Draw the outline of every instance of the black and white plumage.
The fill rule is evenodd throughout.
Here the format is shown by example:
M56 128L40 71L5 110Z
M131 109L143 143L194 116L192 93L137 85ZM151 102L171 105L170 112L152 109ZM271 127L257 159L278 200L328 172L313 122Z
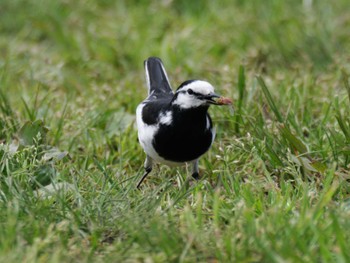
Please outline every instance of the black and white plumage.
M148 96L136 109L138 134L139 141L146 154L145 169L145 173L137 186L138 188L142 182L151 171L153 162L163 163L172 166L191 162L193 166L192 175L196 180L199 176L198 171L198 159L202 155L210 148L215 136L215 130L208 112L209 105L220 105L231 104L231 100L226 98L221 97L214 93L214 88L210 83L200 80L188 80L181 84L174 94L172 90L168 77L161 60L155 57L150 57L144 62L148 92Z

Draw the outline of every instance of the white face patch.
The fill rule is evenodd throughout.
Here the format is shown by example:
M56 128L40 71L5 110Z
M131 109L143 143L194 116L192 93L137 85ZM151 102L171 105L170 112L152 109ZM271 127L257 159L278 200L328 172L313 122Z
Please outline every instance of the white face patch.
M172 103L177 105L181 108L186 109L198 107L205 104L206 102L202 100L200 100L193 96L188 94L183 93L179 93L175 101Z
M200 80L196 80L182 87L181 90L185 90L186 91L190 89L191 89L195 92L203 95L207 95L211 93L214 93L214 88L209 82Z
M166 125L170 125L172 122L172 112L170 111L168 111L164 114L160 114L159 118L159 122L162 124Z
M192 82L187 85L180 88L177 92L177 97L173 102L173 104L175 104L184 109L192 108L207 104L208 103L204 100L200 99L196 97L196 94L206 95L208 95L214 93L214 87L209 83L205 81L197 80ZM195 94L188 93L189 90L192 90Z

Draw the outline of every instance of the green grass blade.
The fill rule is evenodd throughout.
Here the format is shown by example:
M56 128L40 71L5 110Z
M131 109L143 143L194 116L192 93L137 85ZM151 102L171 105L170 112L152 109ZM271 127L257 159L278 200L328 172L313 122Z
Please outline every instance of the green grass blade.
M242 108L245 90L245 81L246 83L245 76L245 71L244 66L241 65L239 68L238 85L239 96L238 98L236 115L235 120L235 131L238 135L240 133L239 128L240 130L240 127L243 123L242 112Z
M342 70L342 81L344 86L346 90L348 95L349 102L350 104L350 90L349 75L344 71L346 70Z
M265 83L262 77L260 76L258 76L256 77L264 94L267 101L271 109L274 113L278 121L282 123L283 121L282 115L281 114L276 106L276 105L273 98L272 97L271 93L269 92L268 88Z
M294 135L292 133L288 127L286 125L282 124L278 126L281 132L282 137L284 138L290 143L294 150L297 150L300 154L304 154L308 152L308 150L305 144L298 138Z
M336 99L334 104L335 116L336 119L340 128L344 135L347 141L350 141L350 128L347 122L347 120L343 115L340 110L340 107L338 99Z
M28 104L23 97L21 98L23 105L24 103L25 110L28 116L29 120L33 122L33 120L34 122L36 118L34 108L32 111L30 108Z
M60 139L62 135L63 127L65 119L66 110L67 110L68 103L67 100L64 104L63 109L61 115L61 117L59 118L56 131L54 135L54 139L53 144L56 145L58 144Z

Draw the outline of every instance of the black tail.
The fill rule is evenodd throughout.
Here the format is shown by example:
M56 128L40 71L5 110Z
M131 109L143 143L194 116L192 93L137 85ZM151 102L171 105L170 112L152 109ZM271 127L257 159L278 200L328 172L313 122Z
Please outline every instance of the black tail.
M162 62L160 58L155 57L151 57L144 61L144 63L146 76L146 80L147 82L149 95L152 94L152 95L161 94L173 94L170 83L169 82L167 74L165 70Z

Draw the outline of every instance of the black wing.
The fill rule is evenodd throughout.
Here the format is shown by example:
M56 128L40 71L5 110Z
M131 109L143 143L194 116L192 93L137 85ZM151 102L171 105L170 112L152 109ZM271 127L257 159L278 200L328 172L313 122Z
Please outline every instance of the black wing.
M145 102L144 101L144 106L142 112L142 118L143 122L149 125L152 125L157 124L159 115L166 112L169 108L170 102L171 104L172 97L168 96L168 97L161 98L154 100L149 100Z
M165 70L162 62L160 58L155 57L151 57L144 61L147 85L148 87L148 94L152 96L159 97L173 95L173 92L170 85L167 74Z

